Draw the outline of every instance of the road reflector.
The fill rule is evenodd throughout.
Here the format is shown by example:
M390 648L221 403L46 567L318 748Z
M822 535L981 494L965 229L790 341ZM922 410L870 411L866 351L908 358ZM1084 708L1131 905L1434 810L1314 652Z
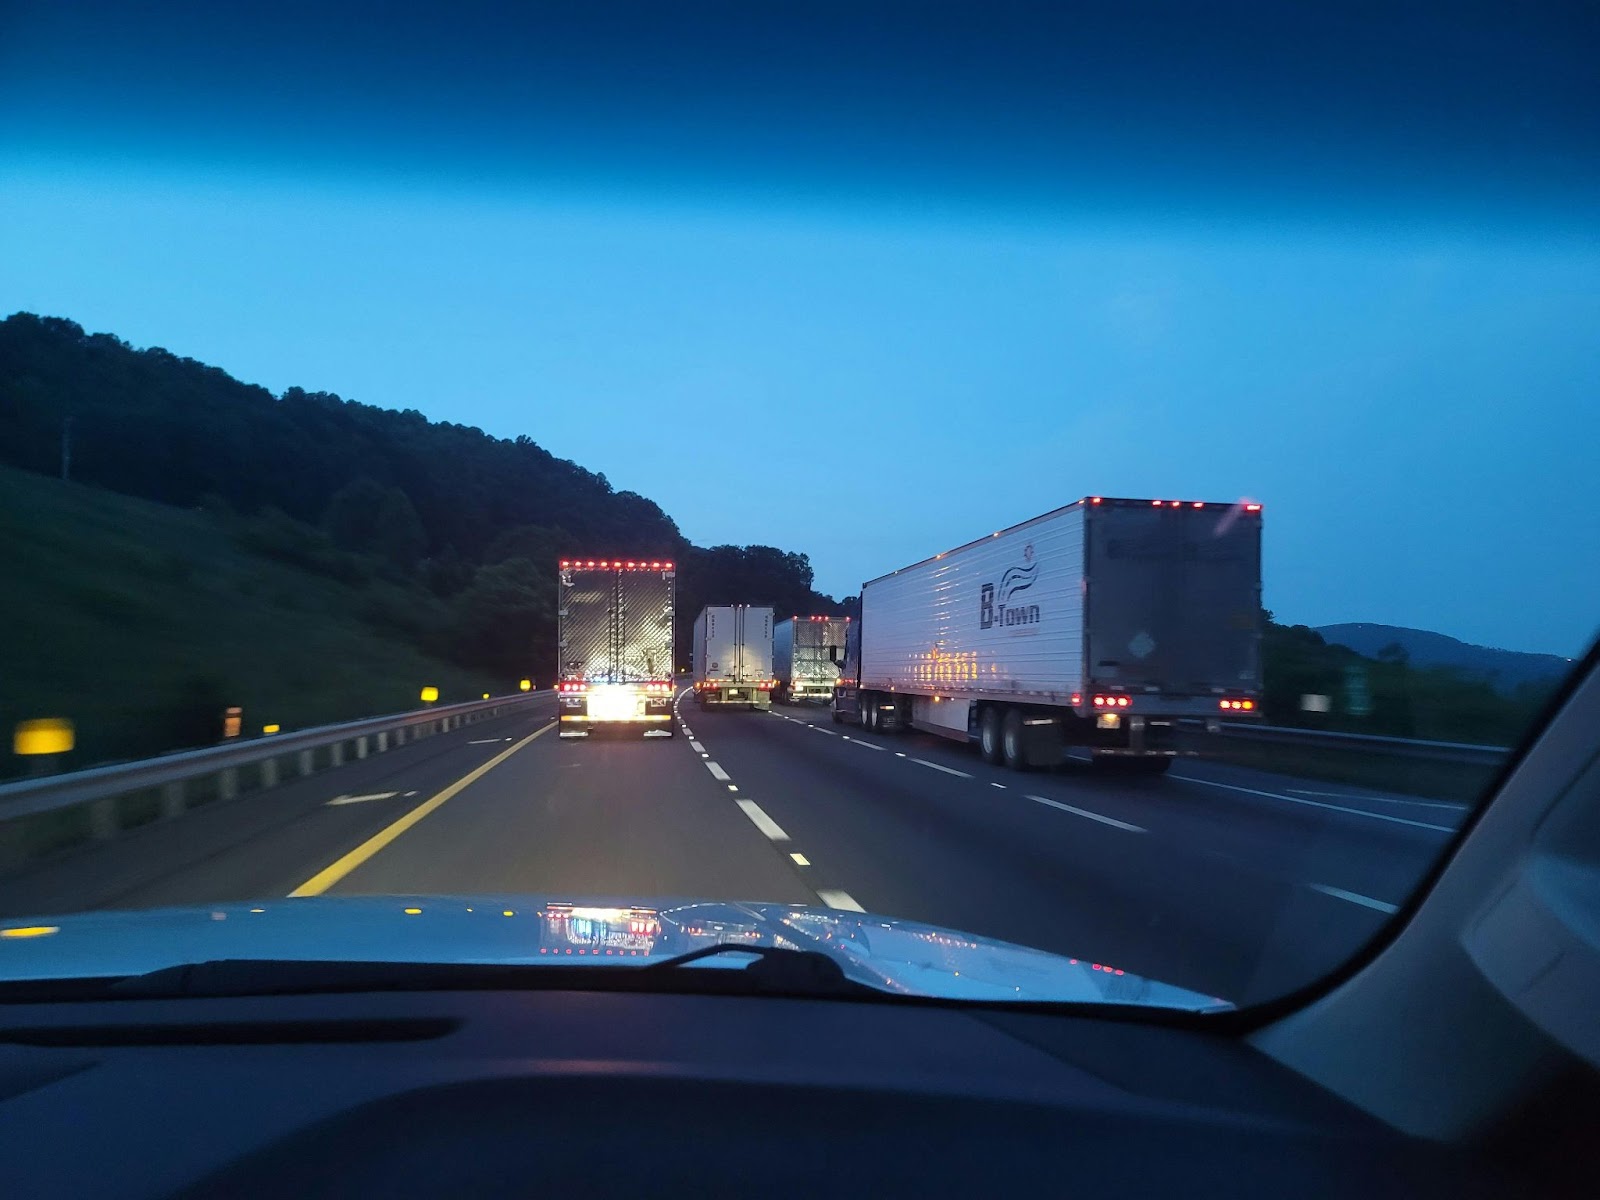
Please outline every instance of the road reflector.
M519 681L519 689L524 692L530 691L532 687L532 680L525 678L520 680Z
M421 689L420 698L422 702L428 703L432 703L437 701L439 697L439 691L437 687L433 686L426 686Z
M75 743L74 725L70 720L62 718L46 718L19 722L15 727L13 747L16 755L42 755L62 753L73 750Z
M263 734L279 734L281 725L274 723L264 725L262 729Z

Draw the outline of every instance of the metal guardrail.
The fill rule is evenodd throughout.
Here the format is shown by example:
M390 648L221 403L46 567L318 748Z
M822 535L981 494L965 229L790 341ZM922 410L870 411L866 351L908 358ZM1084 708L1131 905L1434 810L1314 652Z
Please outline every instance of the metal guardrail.
M1223 723L1219 734L1210 735L1234 738L1246 741L1354 752L1364 751L1376 755L1467 765L1493 766L1503 762L1512 752L1512 748L1504 747L1398 738L1387 736L1304 729L1300 728Z
M115 837L121 828L117 806L122 797L159 792L158 816L163 819L181 815L200 795L200 785L210 784L208 799L227 799L239 794L247 783L263 789L280 783L286 761L292 776L303 777L346 762L347 756L355 760L519 708L552 694L545 690L379 717L250 739L238 742L0 785L0 823L90 804L90 837L100 840Z

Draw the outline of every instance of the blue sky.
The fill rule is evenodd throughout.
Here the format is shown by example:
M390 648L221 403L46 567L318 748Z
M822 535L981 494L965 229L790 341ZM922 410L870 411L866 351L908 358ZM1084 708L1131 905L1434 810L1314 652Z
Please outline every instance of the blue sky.
M294 384L536 441L659 502L698 544L764 542L810 554L821 590L843 595L867 578L1085 494L1262 500L1267 512L1267 603L1284 619L1315 624L1364 619L1428 628L1489 645L1574 654L1593 636L1600 611L1600 528L1588 492L1600 442L1600 222L1579 203L1594 187L1559 151L1573 132L1535 122L1524 161L1479 168L1449 137L1410 132L1432 171L1406 175L1399 152L1294 151L1295 170L1275 175L1294 139L1249 138L1233 104L1232 171L1212 170L1145 128L1143 156L1086 135L1079 149L1107 170L1093 187L1068 167L1030 174L1018 151L1055 143L1024 127L997 159L981 136L878 139L893 112L841 142L831 113L834 157L805 158L805 126L784 126L796 155L743 159L737 107L693 114L651 142L638 122L591 120L592 139L535 137L539 122L505 123L518 153L487 153L488 138L450 140L472 113L469 100L405 142L400 119L372 122L370 145L350 150L351 106L331 105L328 137L307 137L305 109L237 104L228 121L194 119L193 90L129 87L127 105L75 92L45 67L0 96L0 310L44 312L208 362L278 392ZM690 167L664 168L663 145L703 149ZM893 168L873 173L872 146L895 146ZM714 153L687 133L706 128L725 141Z

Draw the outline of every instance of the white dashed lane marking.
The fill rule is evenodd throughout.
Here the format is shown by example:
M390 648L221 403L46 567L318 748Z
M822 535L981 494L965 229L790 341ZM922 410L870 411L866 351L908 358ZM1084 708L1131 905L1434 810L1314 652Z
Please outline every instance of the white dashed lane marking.
M858 912L865 912L864 908L848 893L841 890L831 889L819 889L817 893L820 899L830 908Z
M705 747L698 741L690 740L690 748L697 753L705 753Z
M970 773L918 758L911 758L910 761L944 773L963 778L973 778Z
M1147 832L1144 828L1045 797L1030 794L1027 798L1043 805L1129 832L1140 833Z
M861 739L844 736L844 740L853 744L877 751L884 751L886 748Z
M719 781L727 783L731 778L729 775L719 764L714 761L706 761L704 764L713 777Z
M754 800L740 799L735 803L766 837L774 841L789 841L789 836Z

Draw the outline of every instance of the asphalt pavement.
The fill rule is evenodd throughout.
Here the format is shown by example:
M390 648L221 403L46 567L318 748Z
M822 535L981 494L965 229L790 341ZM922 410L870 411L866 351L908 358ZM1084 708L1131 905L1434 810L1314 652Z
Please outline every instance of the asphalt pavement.
M699 709L688 692L679 696L676 736L559 738L552 696L519 711L143 828L115 841L81 848L0 881L0 913L11 916L261 899L292 895L532 893L566 899L737 899L819 904L924 920L1111 965L1241 1003L1270 997L1321 976L1372 938L1441 854L1466 812L1464 807L1186 759L1166 777L1106 777L1083 763L1025 775L987 765L968 749L925 734L867 735L816 707L776 706L770 713Z

